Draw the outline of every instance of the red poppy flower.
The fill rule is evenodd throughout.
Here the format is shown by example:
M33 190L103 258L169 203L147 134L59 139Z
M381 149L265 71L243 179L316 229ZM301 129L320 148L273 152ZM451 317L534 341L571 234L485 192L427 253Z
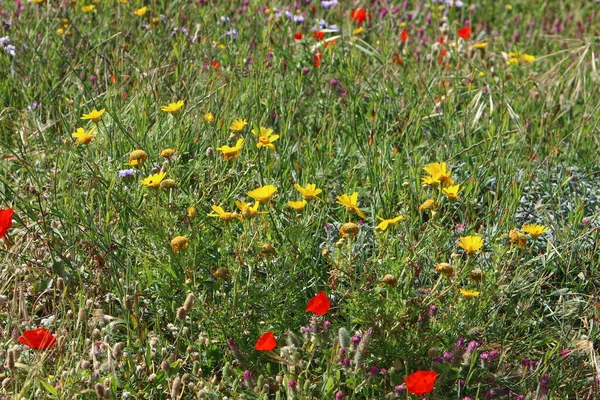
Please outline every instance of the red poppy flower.
M409 392L416 395L421 395L432 392L434 388L434 385L438 375L438 373L433 371L424 371L420 370L408 376L404 381L405 384L408 391Z
M42 327L37 329L25 331L23 333L21 336L17 338L17 341L24 344L29 347L33 349L49 349L55 346L56 342L55 336L50 333L46 328Z
M321 64L321 53L318 49L313 57L313 63L315 67L319 67Z
M327 48L331 45L332 46L336 44L337 42L337 40L331 40L326 42L325 43L325 48Z
M325 315L331 307L331 303L322 289L319 293L309 300L306 309L307 312L311 312L318 315Z
M10 209L4 209L0 210L0 238L4 236L9 228L12 226L13 209L8 208Z
M211 64L214 69L219 69L221 66L220 62L218 61L213 61Z
M277 347L277 343L275 339L274 335L272 331L269 331L260 336L255 345L255 349L259 351L271 351L273 350Z
M295 39L299 41L300 40L301 40L303 36L302 33L303 32L298 31L300 32L296 32L294 36Z
M401 32L400 39L402 42L406 42L408 40L409 34L407 29L405 29Z
M458 31L458 36L461 38L465 39L465 40L470 38L471 36L471 28L468 26L467 26L460 28Z
M326 34L322 31L314 31L311 36L317 40L318 41L324 40L323 39L325 35Z
M400 54L399 53L395 53L392 57L392 62L396 64L402 64L403 62L403 60Z
M438 40L438 43L443 44L444 44L445 40L443 36L440 36Z
M357 21L358 24L362 24L365 20L369 19L370 21L371 17L368 13L365 8L361 7L350 12L350 18L356 21Z

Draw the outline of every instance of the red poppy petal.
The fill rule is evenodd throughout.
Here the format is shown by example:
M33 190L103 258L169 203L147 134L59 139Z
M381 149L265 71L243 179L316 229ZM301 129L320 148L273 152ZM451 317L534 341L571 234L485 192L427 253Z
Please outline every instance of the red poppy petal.
M432 371L418 371L406 377L404 382L408 391L413 394L417 395L421 395L432 392L434 388L435 382L439 373Z
M273 332L269 331L260 336L255 345L255 349L259 351L271 351L275 349L277 345Z
M471 28L467 26L459 29L458 32L459 37L465 39L469 39L471 35Z
M325 293L321 290L319 293L309 300L306 309L307 312L311 312L318 315L324 315L330 310L331 304L328 298Z
M4 209L0 210L0 238L4 236L8 230L12 225L13 211L13 209Z
M56 338L47 329L42 327L37 329L25 331L23 333L17 340L18 341L33 349L48 349L54 347L56 343Z

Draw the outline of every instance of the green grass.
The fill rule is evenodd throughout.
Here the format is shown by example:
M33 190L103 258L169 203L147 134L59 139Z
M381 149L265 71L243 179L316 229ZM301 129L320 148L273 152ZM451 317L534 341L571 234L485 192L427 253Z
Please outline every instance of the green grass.
M366 5L372 15L361 34L348 14L358 3L326 9L316 2L297 8L306 21L298 23L276 13L288 9L284 2L215 2L147 1L148 11L142 18L132 13L143 3L99 2L91 13L82 13L83 2L1 5L12 25L1 32L16 48L15 58L0 50L0 208L14 207L14 222L0 248L1 397L18 398L123 398L158 399L174 398L333 398L341 392L347 399L418 398L399 387L409 373L429 369L440 373L429 399L497 398L592 399L599 395L598 322L600 176L598 148L598 5L594 2L513 1L512 8L488 0L471 9L410 2L396 13L378 14L381 5ZM214 204L235 212L235 200L253 201L245 193L267 183L277 186L277 193L256 219L225 222L207 215ZM425 165L445 161L454 181L461 184L460 201L449 201L436 186L422 186ZM14 340L24 331L45 325L59 340L51 350L31 350ZM355 191L366 217L356 238L340 237L341 224L360 221L335 199ZM508 232L529 222L545 225L549 230L520 249L509 241ZM297 214L286 202L301 199L293 184L315 183L324 192ZM330 296L333 308L322 318L305 312L306 302L321 289ZM149 156L133 179L119 178L119 170L128 169L129 152L142 148ZM324 33L338 41L326 47L311 37L311 29L321 18L341 29ZM139 180L163 169L176 184L174 189L145 188ZM258 149L251 129L273 128L278 150ZM269 329L275 333L279 348L268 354L253 350L258 337ZM482 235L485 246L469 257L457 244L460 236ZM216 149L241 137L246 141L238 159L225 160ZM94 126L98 140L76 146L70 133ZM535 62L508 65L509 51L535 55ZM176 254L169 244L176 235L189 238L189 246ZM182 320L176 317L189 292L195 295L194 305ZM84 112L107 109L97 125L80 119ZM391 218L401 215L403 219L382 233L376 217ZM348 344L346 336L365 336L372 329L368 346ZM180 100L186 105L174 116L159 107ZM457 30L471 20L472 38L457 40ZM445 262L453 267L452 279L436 272L435 265ZM228 129L240 117L250 122L239 134ZM427 198L438 202L436 210L418 211ZM481 292L472 299L460 295L459 287ZM178 149L170 160L159 156L164 148ZM410 33L407 44L399 41L403 23ZM316 46L321 50L321 66L313 65ZM393 286L382 281L387 273L398 281ZM468 342L476 340L480 347L464 352ZM493 349L499 351L494 361L483 360ZM488 42L484 50L473 49L472 44ZM182 379L184 390L172 389ZM225 34L235 28L237 39ZM444 45L434 44L444 34Z

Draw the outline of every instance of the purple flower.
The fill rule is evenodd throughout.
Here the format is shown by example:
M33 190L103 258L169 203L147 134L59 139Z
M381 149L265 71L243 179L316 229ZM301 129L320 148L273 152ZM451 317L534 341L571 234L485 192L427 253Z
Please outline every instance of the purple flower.
M353 345L357 345L359 344L361 340L361 336L357 335L352 337L351 341Z
M13 45L6 45L4 49L6 54L13 58L16 56L16 47Z
M238 33L236 29L232 29L227 31L226 30L225 35L228 37L235 39L237 39L238 35Z
M4 46L3 47L9 44L10 42L10 38L7 36L3 36L5 37L0 37L0 45Z
M294 389L296 389L298 384L297 383L295 380L290 380L288 383L288 387L293 390Z
M394 388L394 392L397 394L401 395L406 393L406 388L405 384L400 384L402 385L396 385Z
M339 391L338 391L335 396L336 400L343 400L345 396L343 392Z
M443 359L448 362L449 362L453 359L454 355L452 352L445 352L443 355Z
M328 1L327 0L323 0L322 2L321 0L321 5L323 8L328 9L332 8L338 5L340 3L336 0L332 0Z
M139 174L139 171L132 169L127 169L123 170L120 170L118 174L120 178L132 178L135 176L133 175Z
M303 15L294 15L292 19L292 21L296 23L300 23L304 22L305 18Z
M467 352L469 353L473 352L473 351L481 346L481 343L475 340L470 342L469 343L467 347Z

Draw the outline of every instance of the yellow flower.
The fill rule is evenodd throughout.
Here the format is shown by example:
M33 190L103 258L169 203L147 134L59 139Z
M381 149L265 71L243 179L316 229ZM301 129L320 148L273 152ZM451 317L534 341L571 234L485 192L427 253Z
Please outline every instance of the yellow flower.
M278 139L280 135L272 135L274 129L267 129L263 127L260 127L260 131L253 129L251 132L258 137L259 142L257 144L257 148L267 147L268 149L272 151L276 150L276 147L272 143Z
M172 157L176 152L176 149L171 148L167 148L163 150L162 150L160 154L163 158L167 158L168 159Z
M248 192L247 195L259 202L262 203L268 202L275 193L277 191L277 187L270 185L266 185L261 187L260 187Z
M527 233L535 240L545 232L549 229L546 226L534 224L526 224L528 225L523 225L521 229L523 232Z
M204 115L203 117L206 122L211 123L215 120L214 115L210 112L205 114Z
M346 207L347 211L352 213L354 212L358 214L361 218L366 219L367 217L364 212L360 210L357 204L358 196L358 192L353 192L352 195L345 194L337 197L338 203Z
M507 62L507 65L518 65L519 63L519 59L515 57L510 58Z
M140 8L133 11L133 12L136 16L140 16L141 17L145 15L147 11L147 7L145 6L144 6Z
M248 205L245 201L239 201L235 201L236 206L240 209L241 213L241 216L245 219L251 219L255 217L260 214L267 214L267 212L260 212L259 213L258 208L260 204L259 202L255 202L252 206Z
M288 206L289 206L298 212L299 212L303 211L307 203L307 201L306 200L303 200L299 201L288 201Z
M82 114L81 120L92 120L93 122L97 122L102 116L105 112L104 108L100 110L93 109L90 113L86 114Z
M305 200L311 200L315 198L321 193L322 193L322 189L318 189L315 184L307 184L305 188L301 187L299 184L295 184L294 186L301 194Z
M458 245L465 250L465 252L469 255L475 254L483 245L483 238L479 236L468 236L464 237L460 237Z
M83 6L81 9L82 12L86 13L90 12L95 9L96 6L92 4L92 5Z
M505 5L506 10L509 11L513 9L513 6L510 4L506 4L508 5Z
M195 207L188 207L187 210L187 217L191 219L195 218L197 212Z
M460 292L461 294L467 298L471 298L476 297L480 295L480 293L481 292L467 289L462 289L461 287Z
M517 248L524 248L526 244L527 240L527 239L526 235L515 228L510 231L508 235L509 237L509 242L517 245Z
M418 207L419 212L432 209L434 210L437 209L438 206L433 199L428 199Z
M95 127L92 127L87 134L83 128L78 128L76 132L72 133L72 137L76 139L76 144L87 144L91 142L92 140L96 140L96 136L92 135L93 130L94 131Z
M474 48L479 49L483 49L487 47L488 45L488 43L486 42L480 42L482 43L477 43L473 45Z
M244 128L248 123L246 119L237 119L239 120L235 120L230 127L231 130L236 131L240 131L244 129Z
M142 184L148 187L155 188L159 187L159 186L161 182L165 177L166 176L166 172L162 172L149 176L141 181Z
M184 100L180 100L174 103L170 103L166 106L162 106L161 109L163 111L168 112L173 115L177 114L184 105Z
M364 31L365 29L364 27L360 27L358 28L353 30L353 35L358 35Z
M141 150L135 150L130 153L129 158L129 165L130 165L134 167L138 167L142 164L147 160L147 154L145 151Z
M454 184L454 182L450 176L451 172L447 171L447 167L445 162L441 163L431 163L423 168L430 176L422 178L422 183L428 185L436 184L440 182L445 186L450 186Z
M379 230L384 231L390 226L394 225L398 222L403 218L402 216L398 216L392 219L384 219L378 216L376 217L381 221L378 225Z
M206 215L213 217L217 217L225 222L228 222L234 219L238 219L242 220L240 215L236 213L226 212L222 207L215 205L211 206L211 207L216 214L212 213Z
M233 158L237 158L239 155L244 143L244 138L239 138L241 139L238 139L235 146L231 147L227 145L225 145L216 149L217 150L221 152L224 157L225 161Z
M449 186L445 188L442 189L443 194L450 200L459 200L460 184L456 184L458 185Z
M353 238L359 233L360 229L358 225L354 223L350 222L343 224L340 228L339 232L341 236L345 238L349 236Z
M181 250L186 249L188 246L189 242L188 238L187 238L183 236L176 236L171 240L170 244L173 252L177 253Z
M532 55L526 54L521 54L521 58L520 56L521 61L528 63L530 63L536 60L536 57Z

